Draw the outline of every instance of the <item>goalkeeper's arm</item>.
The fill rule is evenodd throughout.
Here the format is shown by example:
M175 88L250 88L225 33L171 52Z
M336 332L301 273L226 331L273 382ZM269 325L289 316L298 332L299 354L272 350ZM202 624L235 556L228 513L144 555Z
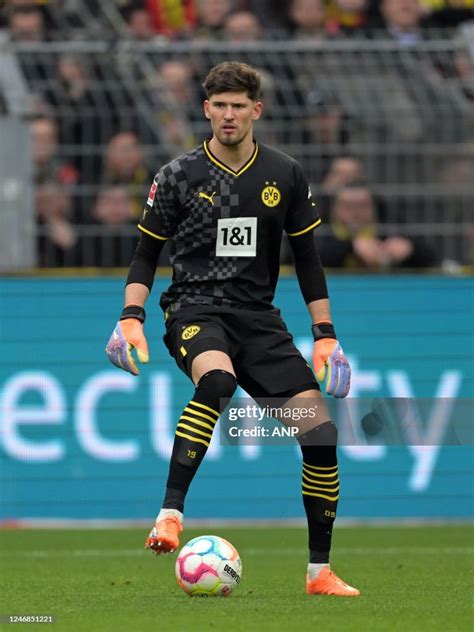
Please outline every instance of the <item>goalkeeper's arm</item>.
M148 347L143 328L146 315L144 307L152 287L157 264L164 242L156 240L146 234L142 234L139 241L131 263L127 279L125 293L125 305L119 320L106 347L106 353L113 364L135 375L140 374L131 352L135 349L140 362L147 363L149 359Z
M300 236L288 238L294 255L295 269L302 294L311 316L313 324L312 329L314 340L313 364L316 376L319 382L323 382L327 377L326 392L337 397L346 397L349 391L351 370L347 360L337 339L331 318L327 286L325 275L315 243L314 237L311 231Z

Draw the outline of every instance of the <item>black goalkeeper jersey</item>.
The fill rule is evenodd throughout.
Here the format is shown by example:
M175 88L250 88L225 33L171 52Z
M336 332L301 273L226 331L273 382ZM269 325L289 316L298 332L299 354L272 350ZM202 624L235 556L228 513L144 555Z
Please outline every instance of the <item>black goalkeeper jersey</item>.
M172 285L162 295L160 305L164 309L175 303L176 307L188 304L200 304L258 309L271 308L278 276L281 239L283 229L291 236L297 236L311 230L320 223L307 181L298 162L282 152L262 144L257 144L249 160L237 173L221 162L209 151L208 142L204 143L193 150L182 155L163 167L155 177L138 228L158 240L171 240L170 258L173 269Z

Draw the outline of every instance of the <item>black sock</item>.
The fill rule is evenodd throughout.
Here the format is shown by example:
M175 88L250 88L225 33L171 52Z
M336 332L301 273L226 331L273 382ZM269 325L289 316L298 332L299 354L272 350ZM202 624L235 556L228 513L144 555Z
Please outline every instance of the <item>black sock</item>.
M336 516L339 493L339 485L337 459L337 430L334 424L329 421L308 432L299 439L303 456L302 493L308 524L310 563L329 563L333 525Z
M227 371L221 370L212 370L204 375L199 382L193 397L182 413L177 425L170 465L163 508L172 508L183 512L185 498L190 485L206 453L211 440L214 427L221 412L221 399L231 398L237 386L235 377Z

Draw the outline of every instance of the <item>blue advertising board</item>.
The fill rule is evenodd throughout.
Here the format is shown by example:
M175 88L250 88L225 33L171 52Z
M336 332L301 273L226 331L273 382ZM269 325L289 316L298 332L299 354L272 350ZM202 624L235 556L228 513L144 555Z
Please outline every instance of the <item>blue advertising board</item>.
M162 342L164 325L157 298L168 282L158 278L148 304L146 330L152 359L136 378L109 365L103 350L122 306L123 279L37 278L22 279L4 278L0 280L1 327L0 332L0 521L40 518L115 519L150 519L160 508L176 421L194 388L174 364ZM334 322L353 369L351 398L432 398L432 410L427 421L427 432L437 413L437 401L473 397L474 279L415 276L331 276L329 282ZM339 452L341 487L340 516L355 518L473 518L472 446L408 445L340 445ZM187 515L192 518L279 519L303 517L300 489L300 458L296 446L223 445L217 432L189 496ZM312 348L309 319L294 278L282 278L275 300L300 350L310 359Z

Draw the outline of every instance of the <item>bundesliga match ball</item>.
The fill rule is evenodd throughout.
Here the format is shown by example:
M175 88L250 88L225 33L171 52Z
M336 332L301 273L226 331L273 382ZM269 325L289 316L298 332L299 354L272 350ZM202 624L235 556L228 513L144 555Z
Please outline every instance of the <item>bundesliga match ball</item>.
M236 588L240 581L242 566L238 552L233 545L223 538L213 535L204 535L192 539L183 547L178 556L176 564L176 576L178 583L185 592L191 596L227 596Z

